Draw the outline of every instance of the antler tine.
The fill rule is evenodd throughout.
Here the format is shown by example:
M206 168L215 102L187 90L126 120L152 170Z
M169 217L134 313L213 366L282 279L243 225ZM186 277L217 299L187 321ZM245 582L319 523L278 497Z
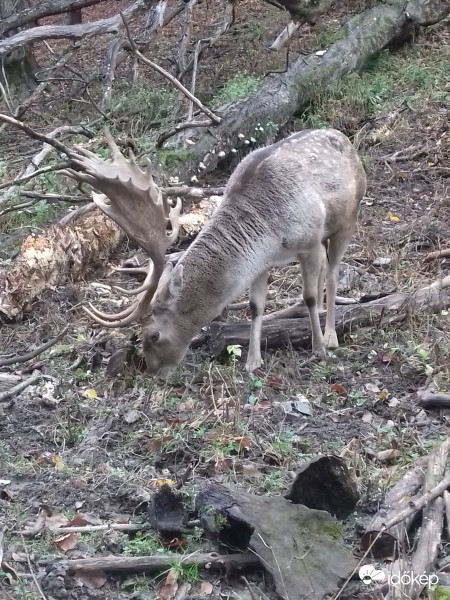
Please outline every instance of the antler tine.
M175 207L171 207L169 210L168 218L171 224L172 228L172 232L167 238L168 247L175 242L177 238L179 233L180 223L180 214L182 206L182 202L180 198L178 198Z
M92 303L89 303L90 309L90 314L97 316L102 319L109 321L114 321L118 319L122 319L130 314L135 310L137 302L135 302L122 311L118 313L112 314L114 313L106 313L99 310L92 305Z
M127 295L137 295L143 292L148 290L153 284L154 273L154 269L153 265L149 263L147 274L143 283L137 288L130 290L118 286L114 286L117 290Z
M148 272L148 267L117 267L113 266L111 267L114 271L127 274L145 274L145 276Z
M108 127L105 126L103 129L103 132L109 148L111 152L113 159L114 160L121 158L120 159L124 160L119 148L116 143L111 134Z
M110 328L126 327L136 321L140 313L139 308L139 303L136 303L131 312L127 315L121 318L117 318L117 315L115 315L115 319L107 320L96 315L97 310L96 312L83 306L84 311L97 323L105 327ZM113 315L105 315L109 317L113 317ZM123 313L119 313L120 316Z

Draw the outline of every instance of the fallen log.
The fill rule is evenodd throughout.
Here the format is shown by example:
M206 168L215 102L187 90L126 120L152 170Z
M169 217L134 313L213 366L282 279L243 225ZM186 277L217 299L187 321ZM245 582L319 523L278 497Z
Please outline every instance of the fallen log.
M433 571L442 533L444 514L444 500L441 496L450 485L450 472L446 471L446 466L450 449L450 438L447 438L444 442L435 448L430 455L424 482L421 499L414 501L410 501L410 508L417 507L423 508L422 517L422 523L415 550L411 558L402 557L394 562L389 569L391 583L393 580L392 575L400 575L405 572L413 573L417 576L428 575ZM400 576L398 584L384 588L386 599L393 600L407 598L414 600L419 596L426 583L426 577L423 582L416 577L405 584ZM436 480L441 482L436 486ZM397 521L400 515L396 517ZM441 491L437 494L437 490Z
M448 277L429 286L420 289L413 294L395 293L367 303L336 307L336 330L339 336L356 326L361 327L373 324L380 326L405 320L409 315L416 315L420 313L432 313L448 308L450 304L450 281ZM287 319L267 319L263 320L261 343L263 349L291 345L295 347L301 347L310 342L311 336L310 322L308 317ZM197 337L193 343L193 347L199 347L205 344L213 354L218 355L229 345L248 345L250 333L250 323L246 321L223 323L214 320L205 333ZM324 325L325 315L321 315L321 321Z
M24 309L38 294L49 287L66 282L69 276L72 280L80 279L106 259L117 246L124 234L114 222L97 212L90 215L82 221L66 227L53 226L37 237L30 236L26 238L21 247L19 256L9 271L0 273L0 313L10 319L22 317Z
M346 74L359 71L378 53L398 40L402 40L418 26L425 26L437 22L450 14L450 4L441 0L410 0L405 2L382 3L350 19L344 26L344 35L323 53L306 56L302 55L282 74L266 78L262 86L246 99L217 108L215 112L221 119L220 124L206 128L184 129L166 142L166 150L183 152L183 160L172 169L180 179L189 182L191 177L213 171L220 162L226 162L236 155L236 151L244 152L259 145L273 141L280 128L288 122L292 115L308 105L318 95L327 91ZM186 158L186 144L189 144L189 152Z
M418 512L412 512L400 523L388 529L384 525L389 521L405 506L412 500L417 499L417 495L423 484L428 457L418 460L416 466L408 471L387 493L378 511L370 521L362 538L362 549L369 552L368 557L387 559L396 558L403 548L407 532Z

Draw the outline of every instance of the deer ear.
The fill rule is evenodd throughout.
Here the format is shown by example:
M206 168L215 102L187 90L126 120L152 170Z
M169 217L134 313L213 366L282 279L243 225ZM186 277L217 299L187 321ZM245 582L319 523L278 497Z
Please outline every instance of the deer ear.
M172 272L172 274L169 280L169 292L172 300L178 300L181 294L182 289L183 285L183 265L178 265Z
M165 268L158 287L159 291L158 296L159 300L163 303L165 307L169 307L175 303L179 299L183 284L183 266L179 265L174 268L172 264L170 262Z

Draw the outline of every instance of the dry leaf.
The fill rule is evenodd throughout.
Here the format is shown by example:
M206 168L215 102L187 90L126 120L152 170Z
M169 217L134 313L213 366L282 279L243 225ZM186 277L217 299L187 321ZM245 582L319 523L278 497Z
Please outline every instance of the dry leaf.
M77 513L74 518L70 520L67 524L67 526L78 526L76 527L91 525L101 525L102 521L96 516L92 514L88 513Z
M401 456L401 451L393 448L390 449L381 451L376 453L376 457L378 461L386 462L394 459L400 456Z
M388 213L387 218L389 221L394 222L398 222L399 220L399 218L398 217L393 215L390 213Z
M376 393L378 394L380 391L379 386L370 382L365 384L365 389L371 392Z
M83 583L87 588L92 590L101 588L105 584L107 580L106 575L104 571L99 569L95 570L85 570L81 569L74 574L74 579Z
M124 418L125 422L129 424L132 424L136 422L141 418L141 414L139 411L135 410L130 410L125 414Z
M244 464L237 467L237 472L242 474L245 477L250 477L263 476L263 473L254 465L250 463L251 464Z
M93 389L87 389L83 392L83 396L86 398L91 399L95 399L98 397L97 392Z
M204 596L212 594L214 590L214 586L208 581L204 581L201 583L200 590L200 595L204 595Z
M56 469L60 470L64 468L64 464L61 460L57 455L53 455L51 459Z
M365 411L363 415L361 420L365 423L371 423L373 419L373 415L371 412L367 411Z
M27 563L27 557L26 553L22 552L12 552L11 555L12 560L15 562L23 563Z
M175 568L171 568L168 573L165 581L162 587L159 592L158 597L162 600L171 600L175 595L177 591L178 587L177 578L178 580L178 572Z
M69 550L73 549L77 544L77 533L67 533L69 534L64 534L54 539L53 543L57 548L63 552L67 552Z
M50 515L46 512L45 524L45 528L51 531L57 530L59 527L67 526L68 520L65 516L59 513L53 512Z
M347 395L347 390L340 384L333 384L330 386L330 390L338 394L339 395Z

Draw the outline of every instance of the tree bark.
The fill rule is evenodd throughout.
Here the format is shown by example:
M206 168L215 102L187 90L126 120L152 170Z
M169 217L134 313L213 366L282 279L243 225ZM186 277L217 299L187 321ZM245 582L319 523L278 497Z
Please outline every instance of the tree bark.
M185 162L176 166L177 175L186 181L192 176L206 173L215 169L221 159L226 162L236 155L235 149L245 151L258 145L273 141L278 130L298 111L307 105L314 97L335 84L346 74L361 70L368 60L418 25L427 25L450 14L450 3L440 0L394 0L389 4L381 4L350 19L345 26L346 36L332 44L323 55L300 56L285 73L267 78L262 87L246 99L222 106L215 111L223 120L219 125L201 129L188 129L177 134L166 143L166 147L170 152L186 149L186 140L190 140L189 155ZM223 152L227 155L224 159L217 155ZM257 143L250 143L253 137Z
M450 290L444 284L443 289L428 287L420 289L413 294L397 293L366 303L336 307L336 330L338 334L342 334L355 326L362 327L375 323L384 324L404 321L407 316L423 312L431 313L448 308L450 304ZM311 330L309 316L301 318L284 319L268 318L263 320L261 343L263 349L284 346L289 344L295 347L300 347L310 343L311 337ZM218 354L224 350L228 345L248 345L250 334L250 323L246 321L225 323L214 321L210 326L208 331L195 339L193 343L194 348L206 343L213 353ZM321 315L322 326L325 320L325 315Z
M2 19L0 23L0 39L6 33L12 30L36 23L37 20L46 17L64 13L76 11L86 7L107 1L105 0L48 0L27 8L20 9L16 9L14 13Z
M112 17L103 19L93 22L75 25L50 25L34 27L34 28L22 31L4 40L0 41L0 57L14 49L21 47L31 42L35 42L50 39L60 39L62 38L74 40L96 35L102 35L110 33L117 33L123 26L123 22L121 14L117 14ZM157 0L138 0L130 6L122 11L123 17L127 20L146 10L149 4L157 2Z
M0 82L11 94L20 96L24 92L33 91L37 85L35 76L38 66L30 48L26 44L19 47L14 47L2 57L3 67L0 71ZM16 3L11 0L3 0L0 4L0 38L3 37L2 32L3 23L9 18L14 17L21 11L29 8L29 3L25 0L18 0ZM15 32L10 29L11 34Z

